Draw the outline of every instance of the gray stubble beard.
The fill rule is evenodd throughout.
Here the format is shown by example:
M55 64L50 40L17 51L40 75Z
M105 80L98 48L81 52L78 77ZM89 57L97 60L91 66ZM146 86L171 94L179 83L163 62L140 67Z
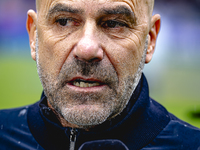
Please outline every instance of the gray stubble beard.
M146 40L145 47L138 69L134 76L128 76L120 86L125 88L119 91L114 90L114 88L108 91L108 94L103 96L98 94L81 95L80 93L74 94L68 93L64 88L63 90L61 85L64 80L63 78L67 78L64 76L70 73L65 73L70 70L71 74L76 73L77 69L72 71L73 65L67 69L62 69L66 71L60 76L60 81L53 83L54 79L49 75L44 73L43 68L41 68L39 61L38 48L39 50L38 43L38 38L36 35L36 58L38 74L44 89L45 94L49 102L56 111L58 113L67 121L73 124L77 125L81 128L89 128L92 126L100 124L104 122L109 119L113 118L122 112L128 103L132 94L139 83L144 66L148 44L148 37ZM80 105L80 101L88 102L90 105L95 104L100 105L98 106L102 108L97 111L91 106L87 113L78 109L75 109L76 105ZM115 78L112 76L110 77L114 78L115 82L118 82L118 78L116 72L114 72L114 68L112 66L111 72L103 73L107 76L111 76L108 74L114 74ZM101 74L99 76L95 71L91 73L103 78ZM110 86L117 88L118 85L116 84ZM79 98L78 102L70 99L77 99ZM66 100L66 96L70 98ZM84 100L80 99L84 97ZM102 67L101 68L103 71Z

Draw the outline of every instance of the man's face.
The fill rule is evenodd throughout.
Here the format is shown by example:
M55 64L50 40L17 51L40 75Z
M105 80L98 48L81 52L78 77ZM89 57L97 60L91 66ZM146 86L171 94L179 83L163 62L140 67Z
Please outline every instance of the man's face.
M100 124L106 120L115 116L123 110L128 102L133 91L139 82L145 59L145 43L148 44L149 24L149 11L145 0L84 0L42 0L37 15L36 56L38 71L44 90L49 102L54 109L69 122L80 126L81 127Z

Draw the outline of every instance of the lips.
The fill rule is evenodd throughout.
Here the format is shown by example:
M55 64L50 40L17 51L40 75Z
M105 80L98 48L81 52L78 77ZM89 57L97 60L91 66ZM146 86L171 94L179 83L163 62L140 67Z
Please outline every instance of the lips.
M88 80L82 79L77 79L73 80L69 83L72 83L70 84L74 86L83 88L94 87L102 85L102 82L93 80L92 79Z

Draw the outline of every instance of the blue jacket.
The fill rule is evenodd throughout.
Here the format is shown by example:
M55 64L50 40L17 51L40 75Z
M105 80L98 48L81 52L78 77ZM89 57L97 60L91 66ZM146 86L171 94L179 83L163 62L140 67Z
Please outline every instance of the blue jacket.
M50 108L47 107L47 99L45 95L43 95L40 101L32 105L15 109L1 110L0 113L0 149L3 150L45 150L68 150L70 146L75 148L77 150L137 150L141 149L144 150L200 150L200 129L192 126L187 123L182 121L171 114L161 105L149 97L148 84L143 74L140 82L137 87L132 96L129 103L125 109L121 114L114 118L105 122L102 124L95 127L89 131L85 131L81 129L74 129L62 127L60 123Z

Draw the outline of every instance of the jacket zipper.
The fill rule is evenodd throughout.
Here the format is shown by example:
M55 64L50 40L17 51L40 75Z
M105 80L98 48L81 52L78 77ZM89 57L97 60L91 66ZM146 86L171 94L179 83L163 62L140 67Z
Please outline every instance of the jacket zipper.
M69 150L75 150L75 146L76 138L77 131L73 128L71 129L70 140L70 145Z

